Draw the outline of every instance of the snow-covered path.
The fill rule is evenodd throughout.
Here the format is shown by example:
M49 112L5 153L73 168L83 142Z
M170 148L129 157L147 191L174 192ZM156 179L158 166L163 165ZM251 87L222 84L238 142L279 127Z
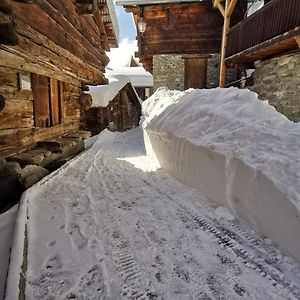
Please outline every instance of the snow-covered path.
M59 171L29 190L23 199L23 208L26 225L27 238L23 242L27 245L24 260L17 265L11 265L6 299L15 299L20 280L14 277L21 263L27 271L19 286L26 286L25 291L26 299L168 299L172 300L197 299L300 299L300 266L271 246L236 220L226 220L224 213L216 214L215 207L196 191L184 185L161 170L157 170L153 162L145 156L142 133L139 128L125 133L115 133L103 132L94 146L88 151ZM19 234L24 228L19 224ZM14 255L19 254L15 247Z

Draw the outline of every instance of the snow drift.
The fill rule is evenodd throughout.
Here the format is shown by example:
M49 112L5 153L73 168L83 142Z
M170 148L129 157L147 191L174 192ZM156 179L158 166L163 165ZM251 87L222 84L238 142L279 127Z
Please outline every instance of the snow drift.
M1 252L0 259L0 299L4 299L6 278L8 271L9 260L10 254L10 249L12 245L12 242L14 230L17 211L18 206L16 205L6 212L0 215L0 254Z
M300 125L291 122L266 102L259 101L256 94L247 90L242 90L235 88L224 89L196 90L191 89L184 92L172 91L161 87L153 96L143 103L143 110L144 118L142 122L147 153L156 159L161 166L184 183L198 189L210 199L219 204L228 206L236 216L251 224L258 232L269 237L283 249L300 260L300 242L299 238L300 226L299 214L300 206Z

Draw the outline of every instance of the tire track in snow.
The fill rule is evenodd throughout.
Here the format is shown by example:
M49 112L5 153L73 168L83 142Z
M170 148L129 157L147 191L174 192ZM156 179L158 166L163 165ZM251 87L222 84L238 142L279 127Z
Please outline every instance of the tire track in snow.
M119 223L112 212L109 203L102 203L101 210L105 212L102 221L104 225L103 231L105 232L109 239L110 247L110 252L117 271L122 281L121 285L122 287L122 298L130 300L151 300L151 294L147 288L145 283L143 283L144 279L143 273L134 256L134 252L130 246L126 238L120 229ZM106 179L105 173L111 171L105 164L102 155L102 151L96 154L93 164L93 166L96 170L96 174L100 175L104 175L101 182L102 188L101 190L103 199L113 201L110 191L112 187L109 185L110 181ZM93 200L90 189L89 192L89 197L94 208L93 211L99 211L101 203L96 204ZM89 176L91 176L92 169L90 169Z
M59 226L60 230L69 228L68 224L78 224L80 231L86 239L86 245L80 251L75 243L74 252L80 256L87 250L95 260L82 268L74 281L62 291L66 297L82 299L168 299L172 300L225 299L300 299L298 287L293 286L284 272L284 265L276 260L280 252L265 244L263 240L234 223L217 220L212 207L198 197L162 171L145 173L135 168L127 162L118 160L117 157L131 156L140 156L144 154L136 150L131 152L131 141L134 145L135 140L117 138L112 145L101 145L91 151L92 155L72 168L67 177L69 181L64 192L68 194L65 202L66 228ZM90 293L84 291L88 286L89 281L93 283ZM81 195L78 207L71 204L77 201L77 195ZM86 219L92 220L94 230L90 228ZM255 279L248 284L247 278ZM271 290L263 292L264 288ZM40 299L46 299L44 294Z
M225 249L240 259L246 267L253 270L261 277L268 280L274 287L282 290L285 295L287 295L293 299L300 299L300 289L292 282L283 278L285 277L280 267L280 263L278 259L279 251L277 251L272 247L270 247L257 237L254 237L237 225L229 223L227 224L221 224L207 208L200 209L201 215L190 208L183 204L183 201L172 197L154 183L152 184L148 183L149 186L156 186L156 194L162 201L169 200L169 204L177 205L178 214L182 216L185 223L187 218L188 219L195 223L200 229L213 237L216 242L218 242L220 249Z
M200 229L208 233L214 237L221 247L234 254L249 268L254 269L260 276L269 280L274 287L278 287L285 291L286 294L292 294L296 299L300 299L300 289L292 284L292 283L284 279L284 274L281 272L271 264L262 261L258 259L259 256L255 253L249 253L249 249L246 249L242 243L242 241L238 241L234 235L230 235L230 230L224 228L217 223L199 216L195 212L184 206L180 205L182 209L190 218L194 222L199 225Z

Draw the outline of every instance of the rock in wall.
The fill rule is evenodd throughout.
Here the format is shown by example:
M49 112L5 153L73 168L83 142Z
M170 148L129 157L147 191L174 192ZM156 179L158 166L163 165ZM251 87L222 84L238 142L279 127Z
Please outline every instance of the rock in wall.
M172 55L153 55L153 68L154 90L162 86L166 86L171 89L182 90L184 89L184 61L181 57L183 55L170 54Z
M256 69L253 74L254 80L254 84L252 90L256 92L261 100L268 100L270 104L274 106L276 110L285 115L286 117L295 122L300 122L300 53L299 51L295 53L285 55L256 63Z

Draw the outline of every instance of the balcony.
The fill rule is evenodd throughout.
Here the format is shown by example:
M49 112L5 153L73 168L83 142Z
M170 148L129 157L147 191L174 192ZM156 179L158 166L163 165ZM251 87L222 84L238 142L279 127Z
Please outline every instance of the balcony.
M239 23L231 28L228 33L228 42L225 62L231 68L243 66L253 62L297 49L300 45L300 0L272 0L262 8L249 17Z

